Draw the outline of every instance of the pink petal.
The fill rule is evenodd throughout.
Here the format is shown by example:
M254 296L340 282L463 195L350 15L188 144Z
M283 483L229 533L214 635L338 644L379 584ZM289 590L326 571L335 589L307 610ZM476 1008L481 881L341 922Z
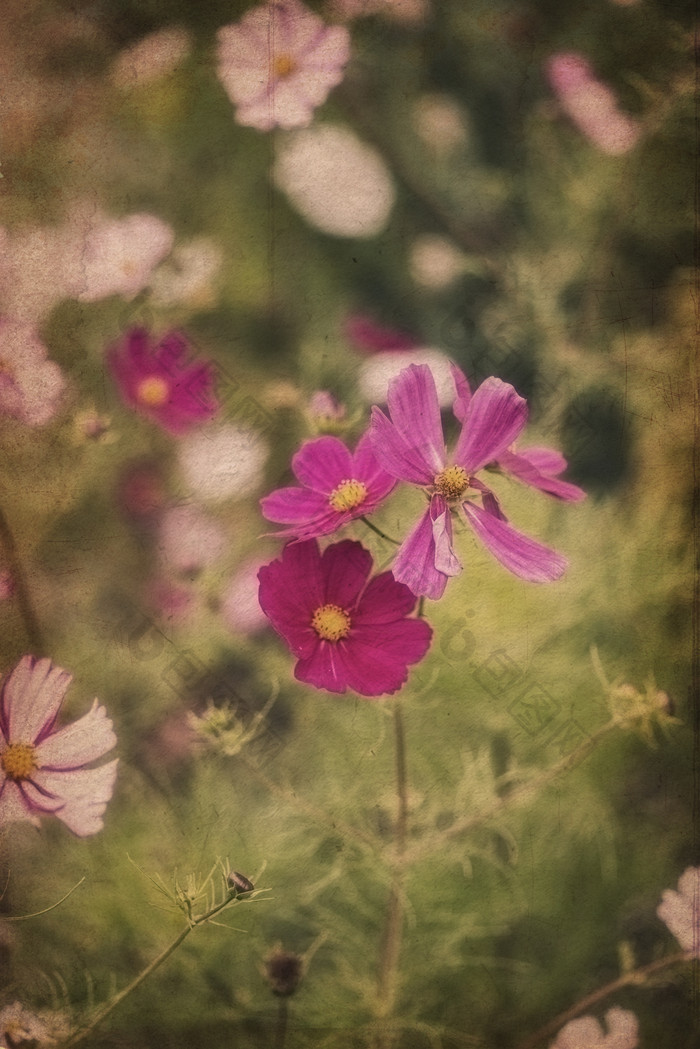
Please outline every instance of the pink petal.
M525 459L542 473L556 476L564 472L568 465L567 460L556 450L541 446L529 446L531 447L518 449L517 455Z
M432 629L424 619L416 618L403 618L396 622L382 625L380 629L374 629L368 625L363 627L352 634L350 647L354 655L362 651L363 657L357 661L363 663L365 655L370 651L376 653L378 657L397 664L412 665L423 659L429 648L432 638Z
M502 469L532 487L565 501L578 502L585 498L586 494L581 488L574 484L559 479L541 471L532 461L526 453L517 454L505 451L501 454L498 461ZM564 469L566 464L564 459Z
M2 685L2 716L5 738L11 742L35 743L39 741L50 732L73 676L47 659L37 660L27 654Z
M374 506L388 495L396 485L396 478L382 467L375 454L369 428L359 440L353 456L353 477L367 485L369 498Z
M278 632L286 639L297 656L306 656L314 649L319 639L310 626L314 611L325 603L324 589L325 585L321 570L321 559L317 544L314 540L295 544L287 544L282 553L282 558L262 567L258 573L259 585L258 599L262 609Z
M388 388L387 403L393 425L404 440L418 450L428 470L435 474L440 472L445 464L446 458L440 410L435 383L431 370L427 365L412 364L391 381Z
M477 478L472 478L470 487L478 490L481 494L482 505L487 512L504 521L508 520L501 506L500 501L493 491Z
M328 547L322 555L322 570L325 586L323 603L336 604L346 610L351 609L365 586L372 568L372 554L358 542L346 540Z
M597 1020L590 1016L586 1016L569 1022L561 1031L551 1049L580 1049L583 1045L591 1049L604 1049L604 1037L602 1029Z
M16 783L8 778L3 778L0 784L0 826L7 823L26 820L38 826L40 822L37 817L36 812L25 798Z
M455 416L461 423L465 423L467 410L471 401L472 394L470 386L468 381L463 373L455 364L451 363L450 368L455 386L456 396L453 406L453 412Z
M443 595L448 579L447 575L437 570L435 566L435 546L432 521L429 507L400 547L391 570L396 580L407 585L414 594L421 595L437 600Z
M352 457L348 448L337 437L325 436L304 443L292 460L292 470L301 483L318 492L328 495L344 480L352 478Z
M331 509L328 500L328 496L315 491L294 487L285 487L277 490L260 500L261 511L266 519L275 523L290 524L305 524L325 517L334 518L338 516L338 512Z
M347 689L347 682L346 671L342 657L343 642L335 643L320 640L316 638L317 643L313 652L307 657L299 660L294 669L295 677L300 681L311 684L318 688L337 693L344 693Z
M562 555L540 544L512 528L509 524L472 503L464 502L463 508L469 522L478 536L490 552L510 571L518 577L534 582L548 582L559 578L567 568L568 562Z
M614 1049L635 1049L638 1044L638 1022L634 1013L619 1007L613 1007L606 1012L605 1019L608 1030L608 1039L614 1043Z
M462 566L453 549L452 542L452 523L450 511L444 498L440 495L434 495L431 499L430 507L435 553L434 561L436 570L448 576L455 576L462 572Z
M61 770L76 769L101 757L116 745L117 740L112 728L112 721L107 717L105 709L95 700L90 711L81 718L44 739L38 746L36 752L38 763L41 769L49 768Z
M465 415L465 421L454 454L454 461L469 473L475 472L487 463L498 458L517 437L525 426L528 413L526 400L520 397L511 385L492 377L483 382L475 392Z
M396 621L403 618L412 612L416 604L416 595L404 584L396 581L391 571L387 571L371 579L352 618L353 627L375 626Z
M436 473L425 459L421 451L400 435L392 423L377 406L373 406L371 415L370 436L375 454L382 466L396 478L414 483L422 486L432 484Z
M81 837L95 833L103 827L103 814L113 792L118 759L96 768L63 772L59 771L53 772L41 769L34 774L33 780L37 787L49 792L62 800L65 805L55 813L72 832ZM37 790L31 801L42 797Z

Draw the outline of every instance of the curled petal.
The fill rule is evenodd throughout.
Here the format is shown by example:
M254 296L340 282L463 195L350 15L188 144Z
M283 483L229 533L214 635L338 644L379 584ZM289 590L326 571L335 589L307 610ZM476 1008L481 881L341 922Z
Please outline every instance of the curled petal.
M429 507L400 547L394 562L392 570L395 579L407 585L414 594L428 597L435 600L442 597L449 577L435 567L435 544L432 521Z
M527 404L511 385L493 377L483 381L474 394L465 415L465 419L453 459L469 473L473 473L492 460L496 460L518 436L526 424L528 413Z
M461 563L454 553L452 542L452 523L450 511L444 497L435 494L430 501L430 515L432 523L433 539L435 550L435 566L438 571L448 576L458 575L462 570Z
M548 582L560 578L569 563L563 556L531 539L514 529L506 522L472 503L464 503L463 508L469 522L477 535L488 549L507 569L520 578L533 582Z

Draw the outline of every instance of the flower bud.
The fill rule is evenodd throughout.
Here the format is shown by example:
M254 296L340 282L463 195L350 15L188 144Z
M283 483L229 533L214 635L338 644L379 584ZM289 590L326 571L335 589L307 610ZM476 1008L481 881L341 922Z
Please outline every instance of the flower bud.
M227 880L231 889L235 890L237 895L240 894L254 891L254 885L248 878L236 871L232 870L229 874Z

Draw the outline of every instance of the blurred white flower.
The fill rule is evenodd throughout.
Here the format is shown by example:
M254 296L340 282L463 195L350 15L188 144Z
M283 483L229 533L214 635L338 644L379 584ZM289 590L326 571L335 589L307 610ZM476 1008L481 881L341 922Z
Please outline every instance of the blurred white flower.
M386 225L395 200L395 188L389 172L379 154L346 127L324 124L289 136L281 143L274 167L274 179L307 222L324 232L339 237L370 238L380 233Z
M86 236L81 257L81 274L77 284L77 298L84 302L92 302L116 294L131 298L145 288L153 270L172 249L174 238L173 230L155 215L137 213L116 219L102 219L90 229Z
M258 556L242 563L231 579L224 592L221 605L221 615L226 625L234 634L251 635L265 628L269 621L260 606L258 598L259 583L258 578L258 571L271 558Z
M47 359L47 351L33 326L16 320L0 319L0 416L5 415L18 419L29 426L38 427L44 426L56 414L65 385L64 377L58 365Z
M234 424L221 424L204 428L183 437L178 446L178 455L189 493L200 499L216 501L231 498L242 499L252 494L260 486L263 468L269 453L267 442L256 432Z
M181 303L199 307L211 305L213 301L212 286L222 263L223 254L220 247L209 238L201 237L175 248L170 259L161 264L151 276L150 285L153 302L160 306L171 306Z
M149 34L121 52L113 63L110 76L113 83L120 88L135 88L168 75L189 55L191 45L190 36L184 28L171 26Z
M80 226L64 223L58 226L32 227L10 231L0 230L0 306L3 313L18 320L39 323L56 304L73 294L81 256L82 236Z
M419 135L425 144L439 154L448 154L467 141L467 129L462 111L458 103L451 96L434 93L421 96L415 104L413 114L414 124Z
M692 952L694 956L700 958L700 867L688 867L679 879L677 892L673 890L665 890L662 895L662 901L657 910L657 914L675 937L683 950Z
M375 354L360 366L358 385L362 395L369 403L385 404L389 382L403 370L412 364L425 364L429 366L435 380L440 407L450 407L454 401L455 389L448 357L440 351L432 348L420 348L415 350L405 350L394 352L384 352Z
M439 289L448 286L464 271L464 255L447 239L439 235L425 234L417 237L412 245L410 253L410 267L412 276L415 282L428 288Z
M638 1022L634 1013L615 1006L606 1012L605 1017L608 1034L604 1033L599 1021L589 1015L572 1021L561 1030L551 1049L635 1049L638 1045Z
M309 125L316 107L324 102L331 89L342 80L344 68L350 56L350 37L346 27L326 26L321 19L297 0L274 0L248 11L238 23L221 28L218 32L217 70L219 78L236 110L236 119L240 124L266 131L276 126L288 129Z
M226 548L226 534L217 520L192 504L183 504L170 507L165 511L160 522L157 541L159 554L162 558L165 570L184 574L198 571L219 559Z

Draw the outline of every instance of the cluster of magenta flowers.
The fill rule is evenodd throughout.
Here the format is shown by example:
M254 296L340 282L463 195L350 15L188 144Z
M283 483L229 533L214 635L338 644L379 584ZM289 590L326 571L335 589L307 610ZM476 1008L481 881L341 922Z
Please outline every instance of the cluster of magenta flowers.
M559 478L567 464L560 454L544 447L514 448L527 422L527 405L510 384L491 377L472 392L465 375L453 364L454 414L461 428L452 454L446 450L435 380L428 365L409 365L391 382L387 395L388 415L375 405L370 425L352 453L339 438L327 436L307 441L292 459L292 470L299 484L280 489L260 500L264 517L284 527L276 534L290 540L279 559L259 571L261 607L297 658L297 679L339 694L351 689L364 697L396 693L407 680L408 667L419 662L428 651L432 631L422 620L411 617L419 598L441 599L450 578L463 570L453 542L453 515L460 511L478 539L505 568L522 579L535 583L557 580L568 566L565 557L518 531L509 522L497 496L479 475L488 466L561 500L575 502L585 497L582 489ZM358 518L366 519L401 481L420 487L428 498L426 508L398 548L391 570L370 579L372 557L358 542L340 542L320 551L318 541Z

